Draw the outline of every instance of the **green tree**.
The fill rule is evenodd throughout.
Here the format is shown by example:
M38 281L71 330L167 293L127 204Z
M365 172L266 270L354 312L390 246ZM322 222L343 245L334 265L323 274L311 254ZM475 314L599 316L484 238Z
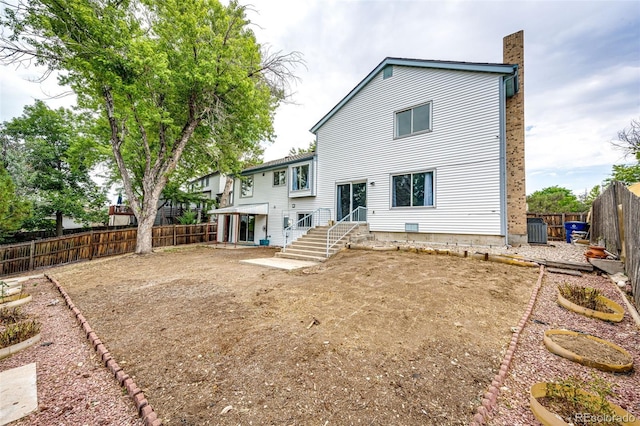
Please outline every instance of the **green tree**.
M62 235L62 219L66 216L85 223L104 218L106 195L91 178L84 150L86 136L83 132L84 118L64 108L53 110L41 101L37 101L34 105L25 107L23 115L3 123L1 131L5 138L12 141L12 149L19 150L24 164L17 179L21 182L23 195L33 201L34 207L33 217L28 228L40 228L49 221L48 217L55 216L56 235Z
M585 209L589 209L593 203L593 202L601 193L601 185L595 185L588 193L585 189L585 193L577 197L579 201L585 205Z
M29 216L31 209L29 202L25 200L16 193L16 188L9 174L6 170L3 165L0 165L0 242L4 240L6 236L11 234L20 229L22 224Z
M557 186L552 186L534 192L527 197L528 211L539 213L558 213L581 212L587 210L586 206L575 196L571 190Z
M619 181L626 185L630 185L637 182L640 182L640 163L633 165L613 165L612 170L612 174L609 179L605 180L605 184L607 184L614 180Z
M314 152L316 151L316 143L317 142L314 141L310 142L307 148L302 148L298 147L298 148L293 147L289 149L288 155L296 155Z
M258 44L245 15L245 7L232 0L225 7L216 0L123 0L119 1L79 0L24 0L16 7L5 4L6 17L2 22L11 32L2 38L2 61L8 63L31 61L62 72L61 83L70 85L77 95L80 106L100 110L109 135L109 145L129 203L138 221L136 253L146 253L152 250L151 231L161 193L173 173L184 169L195 175L212 166L204 162L217 157L224 166L236 164L242 152L253 149L262 140L270 140L273 134L273 114L279 102L284 98L293 75L291 69L300 62L300 54L270 54Z

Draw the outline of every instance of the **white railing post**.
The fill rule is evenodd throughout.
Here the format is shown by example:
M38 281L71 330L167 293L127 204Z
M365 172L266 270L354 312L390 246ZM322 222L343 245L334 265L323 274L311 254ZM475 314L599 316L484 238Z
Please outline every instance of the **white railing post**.
M360 220L363 214L366 222L366 207L359 206L327 230L326 243L326 251L325 256L329 258L330 249L334 246L346 235L359 225ZM359 220L354 220L355 217Z
M296 240L295 236L300 232L300 236L306 234L308 230L316 226L320 226L323 222L328 222L330 218L330 210L325 208L319 208L311 213L306 215L291 225L283 229L284 239L283 252L286 252L287 245L291 244ZM306 223L310 226L305 226Z

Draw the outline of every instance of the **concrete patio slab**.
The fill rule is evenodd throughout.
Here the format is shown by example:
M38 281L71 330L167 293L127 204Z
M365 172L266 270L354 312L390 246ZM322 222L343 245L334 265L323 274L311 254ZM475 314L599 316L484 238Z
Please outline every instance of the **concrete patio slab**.
M319 263L310 261L306 261L282 258L269 257L271 258L259 258L253 259L241 260L240 263L248 264L252 264L265 267L277 269L292 270L313 266L318 265Z
M10 423L25 416L38 408L37 395L37 385L36 364L32 363L23 366L0 372L0 426Z

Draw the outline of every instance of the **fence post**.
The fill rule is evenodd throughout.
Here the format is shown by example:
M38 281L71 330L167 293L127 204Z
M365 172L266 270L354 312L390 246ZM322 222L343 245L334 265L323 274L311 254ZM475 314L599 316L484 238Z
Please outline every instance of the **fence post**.
M33 240L31 240L30 245L30 250L29 265L29 269L31 272L34 268L34 257L35 245L35 241Z
M93 256L94 246L94 233L92 230L90 234L89 254L89 260L92 260Z
M209 222L206 222L205 225L205 243L208 243L209 241Z
M175 247L176 243L176 225L174 222L173 227L173 244Z

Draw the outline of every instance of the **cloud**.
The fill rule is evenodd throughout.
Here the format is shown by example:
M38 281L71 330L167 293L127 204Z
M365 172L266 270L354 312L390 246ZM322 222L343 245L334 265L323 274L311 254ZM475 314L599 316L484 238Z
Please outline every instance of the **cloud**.
M248 13L258 40L277 52L301 51L304 55L308 67L296 70L301 80L294 88L293 104L284 104L278 108L275 120L276 141L265 150L265 160L283 157L291 147L306 147L313 136L308 130L387 56L477 62L502 62L502 37L523 28L525 32L525 97L527 188L535 190L535 185L549 182L538 179L551 170L560 173L569 170L590 168L594 171L591 187L600 181L602 170L610 170L612 164L623 162L622 152L614 150L609 142L634 118L640 118L640 8L637 1L422 1L254 0ZM0 78L0 117L4 120L21 113L22 107L38 95L39 89L14 79L14 71L5 67ZM565 177L568 184L578 175L585 184L590 177L574 173Z

